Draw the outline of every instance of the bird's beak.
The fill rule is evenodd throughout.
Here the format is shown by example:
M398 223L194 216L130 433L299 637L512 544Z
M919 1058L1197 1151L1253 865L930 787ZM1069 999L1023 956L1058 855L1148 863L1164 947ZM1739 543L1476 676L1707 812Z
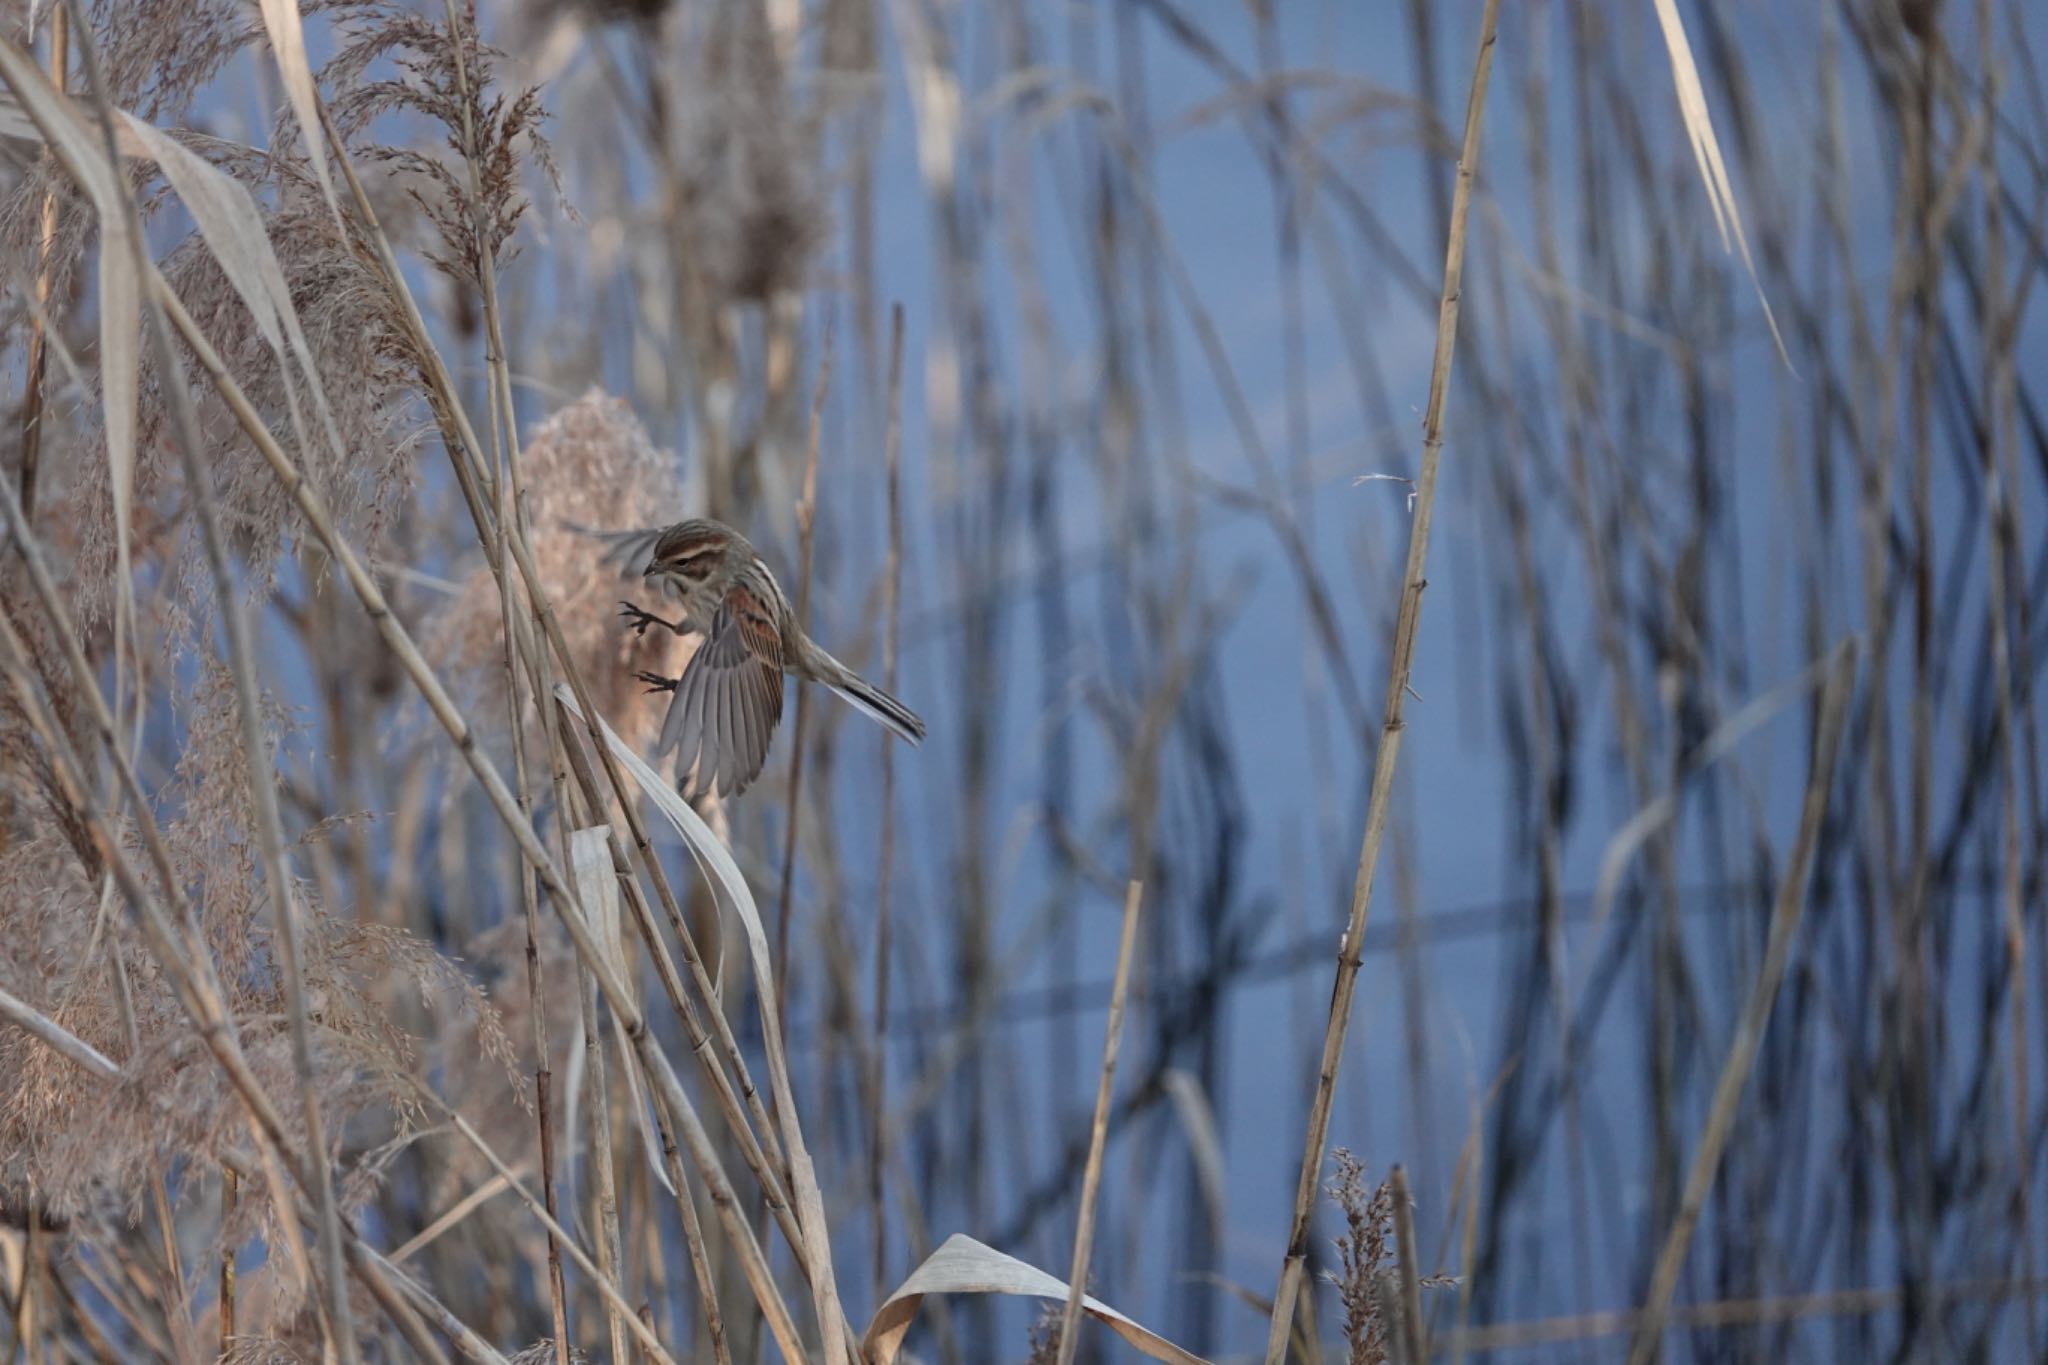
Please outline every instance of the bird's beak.
M651 576L655 573L658 566L657 562L651 561L643 570L643 579Z

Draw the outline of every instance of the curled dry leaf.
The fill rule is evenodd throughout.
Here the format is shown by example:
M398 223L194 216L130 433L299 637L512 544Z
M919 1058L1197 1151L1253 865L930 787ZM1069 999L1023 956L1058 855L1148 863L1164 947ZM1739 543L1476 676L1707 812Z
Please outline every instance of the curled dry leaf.
M1068 1284L1044 1271L957 1232L927 1258L879 1308L862 1339L863 1355L874 1365L894 1365L903 1339L925 1296L932 1294L989 1293L1036 1297L1064 1303L1070 1294ZM1084 1296L1083 1309L1151 1359L1182 1365L1209 1365L1204 1359L1188 1352L1093 1297Z

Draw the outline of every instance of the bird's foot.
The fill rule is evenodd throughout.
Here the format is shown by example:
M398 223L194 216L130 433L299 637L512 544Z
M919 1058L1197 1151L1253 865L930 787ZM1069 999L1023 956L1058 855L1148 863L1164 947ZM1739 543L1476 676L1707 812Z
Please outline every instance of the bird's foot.
M636 637L644 637L646 631L652 626L658 624L666 627L678 634L682 633L678 626L645 610L630 602L622 600L620 615L629 622Z
M647 689L649 693L673 693L680 684L681 678L669 678L643 670L636 672L635 677L649 685Z

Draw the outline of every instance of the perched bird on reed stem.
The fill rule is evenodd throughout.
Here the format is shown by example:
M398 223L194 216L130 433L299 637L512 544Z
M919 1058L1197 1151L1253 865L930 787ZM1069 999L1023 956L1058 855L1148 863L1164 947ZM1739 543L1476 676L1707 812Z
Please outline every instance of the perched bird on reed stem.
M638 564L640 577L680 606L680 618L671 621L627 601L620 604L637 635L656 625L703 638L679 679L643 672L636 676L672 698L660 732L657 758L676 750L678 786L689 797L713 790L735 796L759 774L782 709L784 672L820 683L901 738L915 745L927 734L923 721L901 702L854 673L808 638L773 574L746 538L728 525L709 519L692 519L663 528L619 533L587 532L611 545L604 558L619 563L629 577Z

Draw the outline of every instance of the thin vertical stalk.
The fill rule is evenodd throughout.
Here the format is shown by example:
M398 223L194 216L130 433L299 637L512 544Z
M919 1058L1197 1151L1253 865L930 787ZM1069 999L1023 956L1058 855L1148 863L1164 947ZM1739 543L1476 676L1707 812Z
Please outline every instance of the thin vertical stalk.
M1074 1365L1095 1229L1095 1216L1131 969L1143 897L1143 882L1134 877L1127 886L1105 1037L1103 1055L1080 1199L1068 1294L1064 1307L1056 1365Z
M47 336L53 292L54 240L58 224L58 201L54 189L44 193L40 207L35 294L21 424L20 495L25 514L33 521L45 409L45 385L49 340ZM60 4L51 15L47 64L51 86L62 95L68 87L70 9Z
M236 1332L236 1245L230 1229L237 1210L240 1176L231 1168L223 1166L221 1193L221 1244L219 1259L217 1320L219 1328L220 1354L227 1355Z
M682 1167L671 1121L661 1106L655 1106L654 1113L662 1147L664 1167L674 1190L678 1214L683 1230L703 1326L710 1345L715 1365L732 1365L725 1329L700 1218Z
M599 1273L623 1286L624 1282L610 1108L611 1100L595 986L588 972L581 972L579 993L585 1038L585 1087L591 1126L589 1137L598 1207L596 1223L595 1252ZM635 1317L623 1299L606 1298L612 1360L627 1361L627 1320Z
M807 689L799 683L794 690L791 745L792 754L785 814L784 846L778 900L775 975L782 988L777 998L776 1029L785 1032L791 984L788 969L797 842L805 750ZM832 362L832 341L828 331L813 396L801 493L796 510L799 541L799 560L795 604L796 618L800 628L807 628L813 571L816 488L821 439L822 411L828 391Z
M868 1191L873 1211L871 1263L874 1303L879 1305L887 1294L887 1233L884 1188L889 1127L886 1100L891 938L891 885L894 849L895 743L881 745L881 804L877 876L874 978L874 1043L870 1054L869 1151ZM888 539L883 589L882 687L892 695L897 695L901 624L902 520L900 465L904 317L901 302L892 305L884 446Z
M1820 703L1812 762L1793 850L1773 906L1764 959L1739 1019L1688 1174L1676 1217L1663 1242L1630 1350L1630 1365L1646 1365L1655 1357L1671 1299L1699 1216L1716 1175L1748 1076L1761 1044L1790 955L1806 894L1809 870L1828 803L1842 728L1855 671L1856 645L1852 638L1836 648Z
M1454 190L1420 468L1389 675L1387 699L1347 926L1339 953L1329 1019L1312 1104L1287 1249L1274 1301L1266 1355L1267 1365L1278 1365L1287 1352L1289 1327L1306 1269L1309 1239L1334 1094L1359 969L1370 898L1390 809L1418 629L1443 437L1443 423L1455 345L1472 184L1497 31L1499 0L1488 0L1480 22L1478 48Z
M1397 1164L1391 1170L1390 1181L1395 1233L1400 1312L1397 1327L1401 1340L1403 1358L1412 1365L1425 1365L1429 1358L1421 1300L1421 1272L1414 1220L1413 1200L1405 1168Z
M2010 297L2007 286L2002 181L1996 156L1998 137L1985 136L1980 168L1985 216L1981 330L1984 347L1984 411L1980 454L1985 496L1988 623L1998 751L2000 798L2000 896L2008 975L2014 1151L2014 1223L2025 1279L2035 1276L2035 1232L2031 1217L2032 1150L2026 974L2027 937L2022 895L2022 856L2019 829L2020 791L2011 644L2008 635L2007 526L2013 490L2005 485L2001 452L2015 438L2015 329L2024 303ZM1979 0L1977 19L1983 72L1982 122L1987 129L1996 128L2001 73L1993 0ZM2042 1355L2036 1295L2025 1295L2024 1307L2029 1357Z

